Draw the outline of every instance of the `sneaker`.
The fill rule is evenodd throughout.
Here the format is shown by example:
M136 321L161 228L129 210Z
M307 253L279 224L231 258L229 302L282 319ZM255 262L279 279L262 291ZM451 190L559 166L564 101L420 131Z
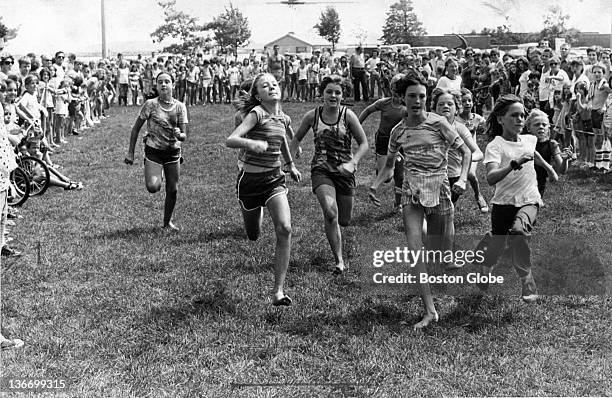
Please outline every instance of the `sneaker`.
M539 295L537 294L532 294L528 295L522 296L522 300L526 303L534 303L539 299Z
M77 136L81 134L79 133L76 129L72 131L72 135L73 135Z
M482 195L479 195L477 199L477 202L481 212L484 213L488 213L489 209L489 208L485 199Z
M6 245L2 247L1 251L1 255L4 257L18 257L22 255L22 253L21 252L11 248L8 246Z

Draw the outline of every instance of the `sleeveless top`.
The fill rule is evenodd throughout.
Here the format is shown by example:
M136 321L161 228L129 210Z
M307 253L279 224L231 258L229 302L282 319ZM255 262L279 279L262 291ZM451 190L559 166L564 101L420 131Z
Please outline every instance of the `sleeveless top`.
M337 172L337 168L340 164L348 162L352 159L351 145L353 136L346 122L346 113L347 109L344 105L340 109L337 120L332 124L327 124L322 118L322 106L315 108L314 123L312 127L314 134L315 152L311 164L311 168L320 167L324 168L332 172Z
M291 119L281 111L279 115L271 115L260 105L253 108L250 112L256 116L257 120L256 124L245 136L245 138L264 141L268 142L268 147L266 151L262 153L257 153L246 149L240 150L239 161L239 168L246 172L255 173L270 171L281 167L281 145L285 139L286 129L291 123Z

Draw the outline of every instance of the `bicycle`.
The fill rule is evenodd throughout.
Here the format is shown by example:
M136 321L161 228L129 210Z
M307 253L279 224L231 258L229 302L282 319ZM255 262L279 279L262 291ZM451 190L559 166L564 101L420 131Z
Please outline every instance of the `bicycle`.
M29 147L33 146L37 149L40 145L40 138L41 132L38 126L31 125L26 128L24 140L16 149L16 160L18 165L23 171L27 173L30 183L30 191L28 195L35 196L44 194L50 183L50 172L49 168L45 162L35 156L31 156L28 152Z
M32 156L18 156L16 159L18 165L28 176L30 187L29 196L37 196L45 193L50 183L50 172L48 167L44 161Z
M30 194L31 184L29 178L27 174L24 170L18 167L10 173L9 182L9 186L8 190L7 201L10 206L21 206L28 199Z

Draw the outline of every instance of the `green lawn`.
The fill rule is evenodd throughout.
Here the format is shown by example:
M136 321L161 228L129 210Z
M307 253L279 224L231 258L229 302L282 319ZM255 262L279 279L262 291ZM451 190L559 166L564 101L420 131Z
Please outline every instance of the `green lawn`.
M366 185L372 175L373 156L368 153L358 172L358 190L352 226L344 230L350 271L342 277L333 277L328 270L334 261L324 235L321 211L310 189L309 163L312 152L312 134L304 142L304 157L297 162L305 177L303 183L289 183L293 233L292 254L286 292L295 300L293 308L273 308L269 303L275 236L267 213L259 242L247 242L234 192L236 155L223 144L233 125L233 109L226 105L190 108L190 135L186 144L175 222L183 229L176 235L161 233L163 194L149 195L144 186L141 147L134 166L122 164L136 108L113 108L109 119L53 156L68 176L84 181L84 191L49 190L44 196L28 199L13 235L25 254L21 259L2 260L2 325L4 334L22 338L27 345L21 350L1 353L3 377L68 379L67 397L310 396L612 396L612 268L611 199L612 179L574 170L548 189L532 243L535 278L544 296L540 304L526 305L519 300L520 287L506 258L498 269L509 281L481 299L473 286L437 290L436 305L442 319L424 332L415 334L410 326L421 317L421 302L412 290L372 286L372 250L391 249L403 242L401 220L391 212L392 187L383 188L384 207L376 208L367 203ZM471 240L487 231L490 216L478 213L470 191L459 202L456 219L457 233ZM283 104L296 129L309 104ZM372 116L365 127L370 138L378 120ZM485 196L490 199L493 190L483 185ZM459 275L475 270L468 266Z

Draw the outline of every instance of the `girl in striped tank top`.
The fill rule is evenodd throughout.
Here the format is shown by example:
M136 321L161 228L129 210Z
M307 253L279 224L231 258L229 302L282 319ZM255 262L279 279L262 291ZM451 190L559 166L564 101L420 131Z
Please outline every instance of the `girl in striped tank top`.
M292 302L283 289L289 262L291 239L291 221L285 181L285 175L281 169L281 153L292 179L300 182L301 176L292 159L285 133L292 137L291 120L280 108L281 92L277 81L272 74L262 73L255 77L249 94L245 96L239 107L242 112L243 119L225 142L228 147L241 149L239 160L239 172L236 185L236 191L241 207L245 227L248 239L256 241L260 234L264 205L268 208L274 224L277 238L275 257L275 280L272 302L273 306L290 306Z
M315 150L311 165L312 188L323 210L325 226L325 232L333 253L335 261L334 274L342 273L346 268L342 253L342 240L340 226L348 226L352 215L356 184L354 175L358 163L368 149L368 143L363 129L357 117L352 111L341 105L343 94L342 77L335 75L323 78L319 88L323 98L324 105L308 112L304 117L294 139L291 143L291 153L295 154L299 149L299 144L311 128L314 132ZM358 148L355 154L350 151L353 137L358 144Z

